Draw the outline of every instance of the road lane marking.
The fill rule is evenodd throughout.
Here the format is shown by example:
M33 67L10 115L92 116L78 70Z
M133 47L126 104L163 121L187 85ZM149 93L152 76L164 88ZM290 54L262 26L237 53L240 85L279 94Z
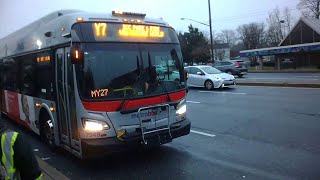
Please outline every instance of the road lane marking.
M241 95L247 95L247 93L243 93L229 92L221 92L207 91L200 91L198 92L205 93L215 93L220 94L218 93L223 94L228 94Z
M211 137L215 137L216 135L202 132L193 130L190 130L190 132L197 134L206 136Z
M185 101L188 103L200 104L202 102L192 101Z

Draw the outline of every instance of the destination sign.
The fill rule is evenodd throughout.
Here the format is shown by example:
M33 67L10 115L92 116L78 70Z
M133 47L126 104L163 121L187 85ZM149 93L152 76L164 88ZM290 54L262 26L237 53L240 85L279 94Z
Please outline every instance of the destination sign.
M78 23L73 26L73 28L76 32L80 40L84 42L92 42L96 41L103 42L144 42L167 43L179 43L176 32L172 28L163 26L143 24L118 23L102 22L81 22L83 23Z

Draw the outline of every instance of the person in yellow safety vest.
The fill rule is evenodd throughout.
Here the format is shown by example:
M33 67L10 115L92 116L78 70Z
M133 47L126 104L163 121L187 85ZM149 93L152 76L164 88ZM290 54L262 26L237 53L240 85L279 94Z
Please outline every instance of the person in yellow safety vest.
M1 164L0 179L11 180L20 180L18 179L27 180L42 180L43 175L39 167L38 163L32 150L28 143L24 140L23 136L16 132L8 130L0 114L0 135L1 139L0 152L0 158Z

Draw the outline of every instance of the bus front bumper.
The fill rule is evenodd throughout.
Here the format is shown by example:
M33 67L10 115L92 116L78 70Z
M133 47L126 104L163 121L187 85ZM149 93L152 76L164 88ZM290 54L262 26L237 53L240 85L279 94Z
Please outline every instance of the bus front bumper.
M101 139L83 140L81 141L82 151L82 157L87 158L100 157L108 154L125 151L130 149L131 148L136 148L141 147L142 143L141 144L142 140L141 131L139 134L126 137L122 140L118 139L117 137L113 137ZM172 139L171 138L166 142L169 142L173 139L176 138L186 135L190 133L191 123L188 119L172 124L171 127L170 132L171 130ZM153 139L156 143L158 140L158 135L161 136L165 134L160 132L157 134L151 134L145 137L148 139Z

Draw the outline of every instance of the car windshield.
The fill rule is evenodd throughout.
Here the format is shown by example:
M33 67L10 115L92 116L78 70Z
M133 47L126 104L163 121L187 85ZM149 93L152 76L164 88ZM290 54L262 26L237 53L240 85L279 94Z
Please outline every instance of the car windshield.
M185 88L185 82L182 63L182 58L181 51L178 45L164 44L132 44L110 43L106 44L96 43L92 43L88 44L85 44L85 59L83 64L76 66L77 78L81 97L87 99L116 99L158 95L181 90Z
M221 71L213 67L209 66L205 67L200 68L208 74L220 74L221 72Z

